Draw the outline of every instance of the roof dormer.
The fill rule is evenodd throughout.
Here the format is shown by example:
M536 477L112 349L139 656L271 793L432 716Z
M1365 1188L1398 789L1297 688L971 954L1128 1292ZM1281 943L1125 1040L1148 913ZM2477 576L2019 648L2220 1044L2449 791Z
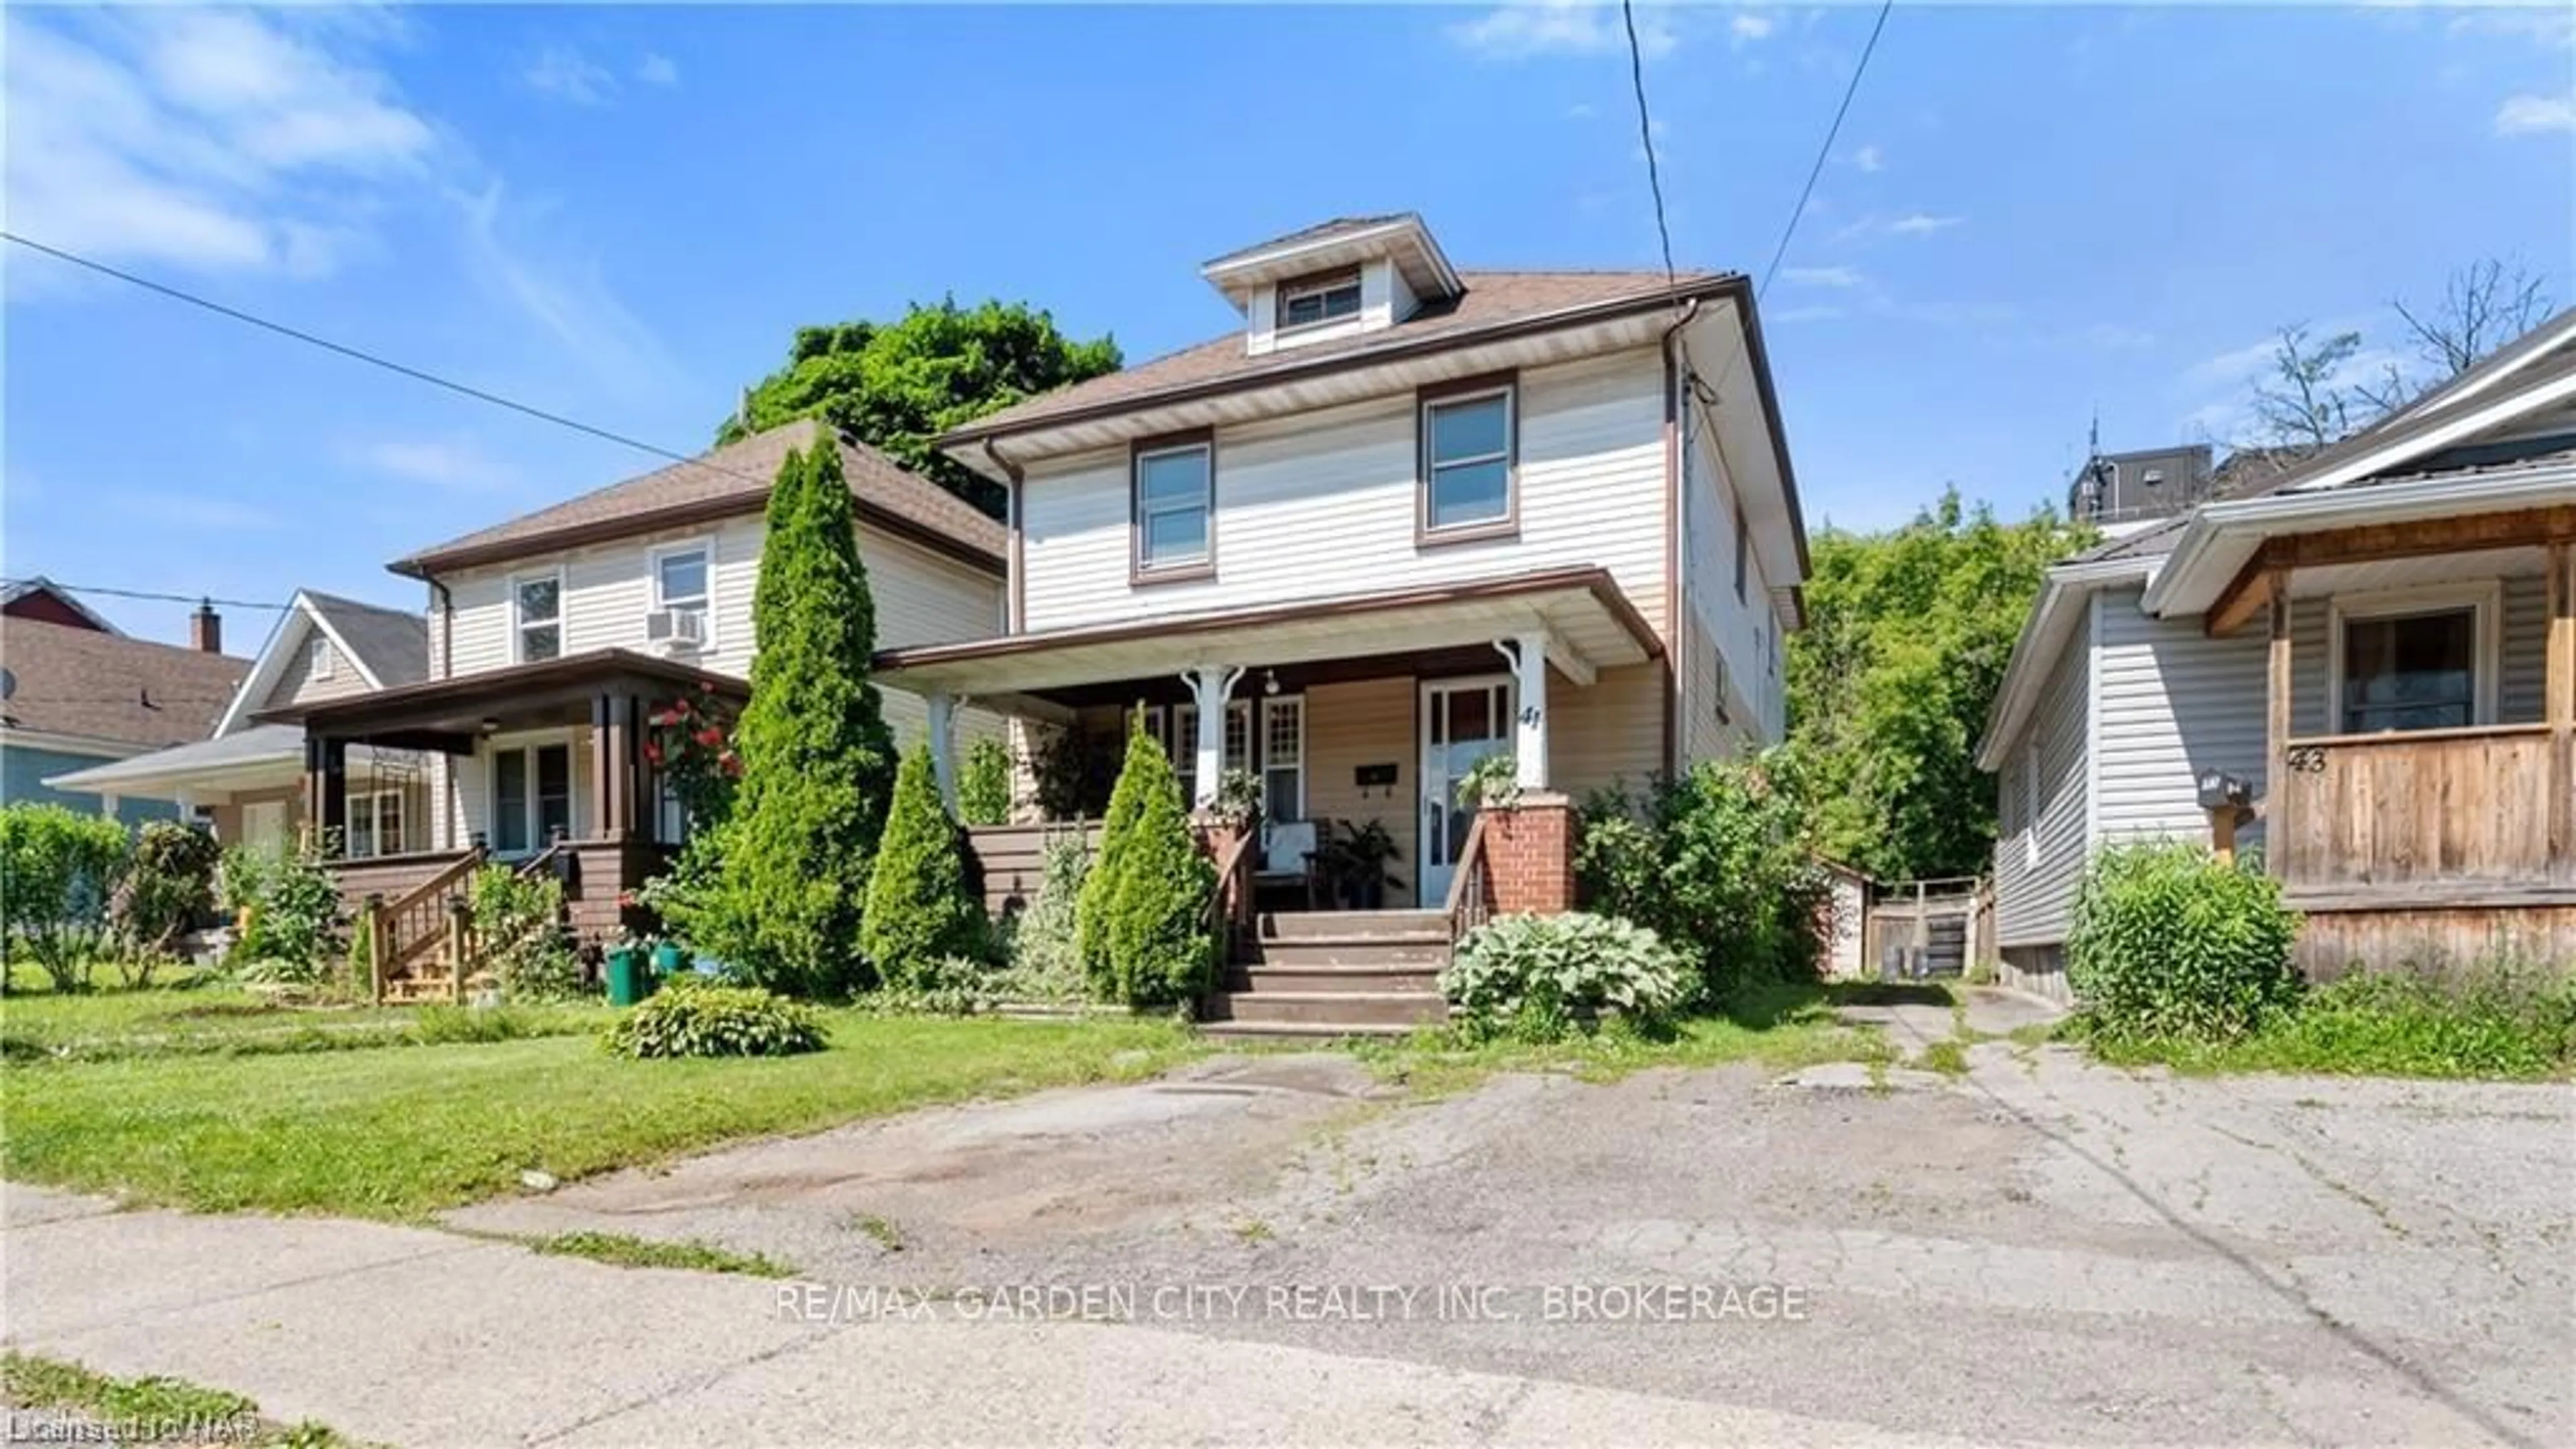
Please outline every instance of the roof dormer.
M1210 261L1201 272L1247 319L1247 353L1255 355L1377 330L1403 322L1427 302L1453 300L1464 288L1417 213L1335 219Z

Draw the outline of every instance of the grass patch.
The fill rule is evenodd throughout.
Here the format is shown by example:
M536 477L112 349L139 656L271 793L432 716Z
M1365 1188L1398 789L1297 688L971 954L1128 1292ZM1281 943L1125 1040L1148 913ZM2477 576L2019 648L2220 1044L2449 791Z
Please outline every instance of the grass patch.
M794 1267L760 1254L739 1253L697 1240L658 1241L621 1234L597 1232L574 1232L526 1241L529 1248L540 1254L577 1257L621 1267L661 1268L784 1279L795 1275Z
M1924 1050L1915 1065L1949 1077L1962 1077L1968 1072L1967 1043L1954 1037L1930 1043Z
M1499 1072L1566 1072L1588 1081L1610 1081L1638 1070L1661 1067L1702 1068L1747 1061L1781 1072L1828 1061L1880 1059L1889 1051L1880 1033L1841 1024L1835 1016L1839 993L1819 982L1751 988L1718 1010L1682 1019L1667 1033L1651 1036L1613 1021L1595 1033L1549 1044L1502 1040L1468 1044L1449 1031L1426 1031L1396 1042L1365 1041L1353 1049L1373 1070L1420 1093L1438 1095L1472 1088Z
M114 1378L69 1362L16 1352L0 1355L0 1398L14 1409L48 1409L79 1417L115 1434L119 1442L157 1442L191 1444L247 1444L262 1449L332 1449L352 1442L323 1425L307 1422L286 1427L260 1419L256 1402L245 1396L168 1377ZM16 1430L33 1438L45 1432L34 1424L19 1424Z
M2515 973L2482 971L2454 984L2408 974L2354 974L2307 992L2297 1004L2270 1016L2245 1035L2222 1041L2122 1035L2079 1015L2069 1027L2102 1060L2120 1065L2160 1064L2187 1073L2258 1072L2458 1079L2546 1080L2576 1074L2576 982L2536 983Z
M923 1105L1085 1082L1145 1078L1204 1049L1184 1029L1159 1021L1040 1023L978 1019L884 1019L842 1009L825 1013L833 1050L791 1058L634 1061L607 1056L589 1036L286 1057L257 1055L112 1061L17 1069L0 1135L0 1176L205 1211L252 1210L408 1219L516 1188L522 1170L542 1170L564 1181L749 1137L806 1132Z
M160 988L67 995L48 993L12 994L0 1008L0 1059L14 1066L207 1056L287 1055L585 1034L599 1029L614 1013L598 1002L476 1008L441 1004L392 1007L313 1005L289 1006L227 984L175 991Z
M904 1246L900 1231L892 1221L879 1214L854 1213L846 1220L847 1226L872 1240L883 1251L890 1253L902 1251Z

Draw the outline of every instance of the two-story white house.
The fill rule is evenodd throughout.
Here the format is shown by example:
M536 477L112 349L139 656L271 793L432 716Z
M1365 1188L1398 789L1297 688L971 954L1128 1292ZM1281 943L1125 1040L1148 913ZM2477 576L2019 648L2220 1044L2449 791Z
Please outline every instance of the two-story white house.
M648 747L650 713L683 693L709 693L734 706L743 701L755 643L752 610L771 484L790 450L836 445L856 505L861 553L870 573L879 641L891 647L987 638L1003 625L1005 533L1001 525L936 485L813 421L801 421L408 555L389 567L426 584L427 673L416 682L340 698L304 701L261 716L304 726L308 796L317 826L347 832L351 750L416 751L428 760L415 853L341 866L344 891L410 898L485 859L548 863L566 878L575 926L587 941L613 934L625 911L620 898L661 869L681 830L676 803L658 783ZM926 711L919 697L888 690L883 705L899 742L921 739ZM999 730L992 716L970 715L966 730Z
M1457 271L1418 215L1339 219L1214 259L1201 273L1242 320L1211 341L999 411L941 439L944 451L1009 491L1007 626L996 638L885 649L878 678L938 701L973 701L1110 749L1135 713L1170 746L1187 790L1204 806L1228 770L1258 778L1267 833L1259 864L1281 877L1348 826L1379 823L1399 846L1397 904L1437 910L1449 898L1475 815L1454 787L1483 758L1509 753L1527 807L1563 811L1586 793L1777 739L1784 729L1783 634L1799 625L1807 556L1800 506L1747 278L1729 273ZM1570 905L1570 862L1563 862L1554 906Z

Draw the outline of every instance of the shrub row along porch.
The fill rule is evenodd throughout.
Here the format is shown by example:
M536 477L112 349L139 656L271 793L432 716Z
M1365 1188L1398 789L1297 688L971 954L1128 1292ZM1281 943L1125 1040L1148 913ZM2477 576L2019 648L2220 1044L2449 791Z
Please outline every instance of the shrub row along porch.
M1653 773L1663 764L1666 698L1660 641L1603 569L1573 569L1433 588L1053 631L879 654L878 678L928 699L932 750L945 791L955 789L949 721L965 701L1016 719L1034 811L1061 823L1101 814L1128 730L1142 729L1168 748L1191 805L1207 816L1231 772L1256 782L1258 835L1237 851L1219 828L1209 850L1232 870L1223 886L1229 987L1207 1005L1212 1016L1325 1031L1436 1018L1440 1004L1429 984L1467 918L1489 911L1563 912L1573 906L1574 796ZM991 906L1007 912L1036 892L1040 857L1025 826L976 832ZM1517 804L1486 822L1457 785L1492 758L1507 757Z

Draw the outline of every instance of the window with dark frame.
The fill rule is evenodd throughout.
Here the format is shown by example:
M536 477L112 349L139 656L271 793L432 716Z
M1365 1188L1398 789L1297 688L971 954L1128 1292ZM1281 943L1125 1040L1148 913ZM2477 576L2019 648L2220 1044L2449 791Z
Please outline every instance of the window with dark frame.
M2458 608L2419 613L2346 618L2343 623L2342 732L2372 733L2471 726L2477 722L2476 609Z
M1714 666L1713 709L1715 717L1719 723L1724 724L1732 722L1727 700L1728 676L1726 661L1722 650L1712 646L1712 657Z
M1141 452L1135 458L1135 499L1136 565L1139 573L1202 568L1211 562L1212 447L1200 442Z
M1732 510L1735 536L1734 569L1734 591L1740 603L1747 601L1749 550L1749 533L1740 504Z
M1356 270L1283 282L1277 290L1275 327L1282 331L1318 325L1358 315L1362 305L1361 277Z
M1507 384L1490 390L1425 400L1421 413L1423 486L1425 493L1422 516L1426 535L1450 530L1484 529L1512 519L1513 445L1515 389Z

